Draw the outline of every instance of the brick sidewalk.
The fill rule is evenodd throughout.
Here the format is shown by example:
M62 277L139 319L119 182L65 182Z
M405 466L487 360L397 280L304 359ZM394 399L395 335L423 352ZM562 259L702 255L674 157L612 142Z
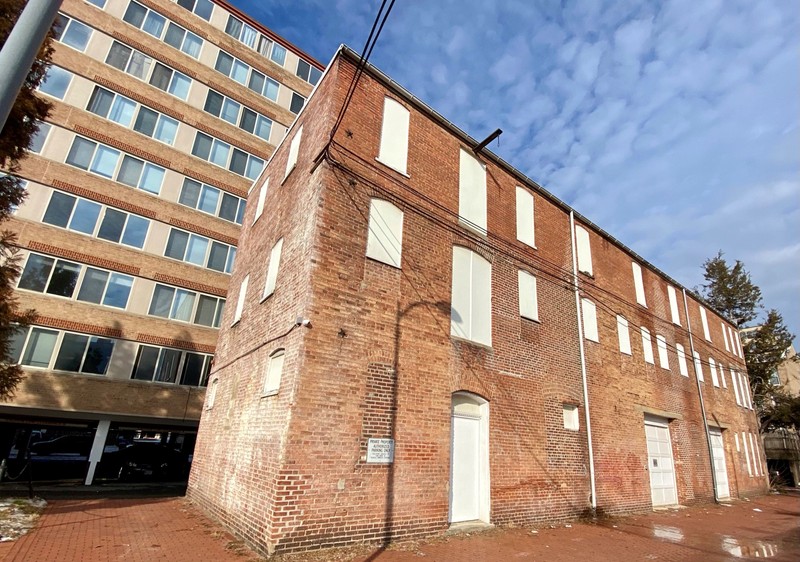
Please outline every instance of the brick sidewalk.
M423 559L428 562L469 562L518 560L631 562L642 560L715 562L726 560L762 558L785 561L800 560L800 499L796 496L767 496L749 501L736 501L730 507L713 505L653 513L631 518L608 520L599 525L577 523L552 529L496 529L476 534L445 537L418 544L405 544L385 550L368 547L278 557L283 562L328 562L333 560L359 562L409 562ZM56 500L51 502L34 530L16 542L0 544L0 559L11 561L94 561L117 560L149 562L155 560L177 561L249 562L259 558L180 498L162 499L128 499Z

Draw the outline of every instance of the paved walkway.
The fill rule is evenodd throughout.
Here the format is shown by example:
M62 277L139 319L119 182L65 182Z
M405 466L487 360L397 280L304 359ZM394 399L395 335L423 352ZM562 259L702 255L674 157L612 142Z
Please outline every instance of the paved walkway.
M579 524L534 530L526 528L492 530L469 535L448 536L423 543L401 545L385 550L368 547L279 557L281 562L351 562L465 562L530 560L563 561L633 561L644 560L713 562L727 560L763 558L786 561L800 561L800 498L796 496L768 496L746 501L734 501L731 506L708 506L658 512L631 518L607 520L599 524ZM250 562L259 558L200 514L182 498L53 500L32 532L13 543L0 543L0 559L12 561L172 561Z

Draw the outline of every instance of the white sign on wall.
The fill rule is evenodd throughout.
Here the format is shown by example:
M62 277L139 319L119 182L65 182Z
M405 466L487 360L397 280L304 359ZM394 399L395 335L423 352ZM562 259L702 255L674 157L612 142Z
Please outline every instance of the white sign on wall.
M382 463L384 464L393 463L394 457L394 439L382 438L371 438L368 440L367 459L367 463Z

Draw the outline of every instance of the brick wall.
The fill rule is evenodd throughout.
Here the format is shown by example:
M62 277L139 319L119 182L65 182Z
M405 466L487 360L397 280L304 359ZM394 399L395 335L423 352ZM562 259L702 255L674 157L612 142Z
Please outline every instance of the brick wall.
M491 158L487 158L488 236L480 236L458 224L458 153L469 145L394 91L390 94L411 110L407 176L377 163L383 102L388 87L369 72L363 75L325 160L315 167L355 69L347 57L339 57L267 168L269 187L263 216L251 226L258 189L251 194L214 371L219 380L216 404L202 419L188 495L261 552L288 551L419 536L443 531L449 524L451 415L453 392L468 391L488 401L491 523L533 524L573 519L590 509L589 464L571 251L568 210L534 187L537 249L515 241L515 190L521 180ZM709 467L694 376L680 377L673 349L670 371L643 364L639 326L648 325L653 336L664 333L671 345L685 339L685 330L670 327L665 281L653 271L644 272L649 308L643 313L635 304L629 254L592 231L595 276L580 278L581 293L597 302L601 343L585 342L599 507L609 512L637 511L651 508L643 419L646 412L673 415L671 427L680 503L712 500ZM451 264L454 244L464 246L485 257L492 265L492 347L450 337ZM402 270L365 257L370 197L390 200L403 211ZM754 414L736 406L730 390L710 389L706 379L707 409L719 417L721 427L753 427ZM540 323L519 317L516 273L521 267L537 276ZM268 354L282 346L288 354L278 395L260 397ZM276 292L260 303L269 251L280 236L285 238ZM394 464L367 464L366 443L371 438L395 438ZM613 310L623 312L630 322L633 356L619 355ZM301 124L303 135L296 169L283 181L289 144ZM231 327L235 293L246 275L250 285L241 322ZM563 405L577 406L581 418L579 431L564 429ZM763 478L733 485L732 494L763 491ZM308 317L312 325L283 335L296 315Z

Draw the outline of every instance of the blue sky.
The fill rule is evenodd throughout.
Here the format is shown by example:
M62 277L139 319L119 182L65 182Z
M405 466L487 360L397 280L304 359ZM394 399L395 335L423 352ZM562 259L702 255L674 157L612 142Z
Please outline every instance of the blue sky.
M793 333L800 334L800 12L789 0L554 1L512 0L398 0L370 61L475 138L482 139L499 126L505 133L489 148L689 288L702 282L701 262L722 250L729 261L742 260L762 290L766 306L779 309ZM233 4L326 64L341 42L361 51L380 1L374 0L232 0Z

